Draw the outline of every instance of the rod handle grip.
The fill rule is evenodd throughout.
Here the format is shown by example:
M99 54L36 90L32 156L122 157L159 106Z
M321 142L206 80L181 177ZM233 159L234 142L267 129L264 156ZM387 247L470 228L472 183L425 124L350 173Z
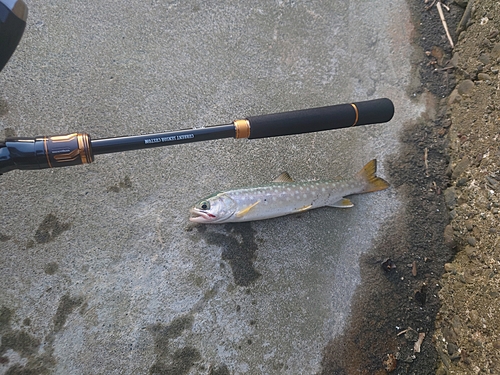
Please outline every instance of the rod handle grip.
M391 100L386 98L380 98L380 99L308 109L272 114L258 116L246 117L250 129L248 138L252 139L297 134L350 127L352 126L382 123L390 121L394 114L394 106Z
M0 145L0 174L16 169L29 170L59 167L91 163L94 159L92 153L90 135L83 133L73 133L68 135L46 136L42 136L33 138L17 137L6 138Z

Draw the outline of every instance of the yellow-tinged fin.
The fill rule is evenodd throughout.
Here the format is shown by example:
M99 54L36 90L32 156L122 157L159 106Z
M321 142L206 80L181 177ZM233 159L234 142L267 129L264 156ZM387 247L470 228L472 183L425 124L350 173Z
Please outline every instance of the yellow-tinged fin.
M312 209L312 203L311 205L307 205L300 208L295 211L297 212L303 212L309 210L311 207Z
M377 191L385 189L389 187L389 183L384 180L385 179L380 178L375 175L377 168L377 162L375 158L365 165L361 171L357 175L358 178L365 182L366 185L363 191L365 193Z
M343 198L338 201L330 205L331 207L342 208L350 208L354 206L352 202L347 198Z
M275 178L272 182L294 182L294 181L286 171L285 171Z
M256 202L245 208L237 212L236 212L235 216L239 218L243 217L245 215L261 201L256 201Z

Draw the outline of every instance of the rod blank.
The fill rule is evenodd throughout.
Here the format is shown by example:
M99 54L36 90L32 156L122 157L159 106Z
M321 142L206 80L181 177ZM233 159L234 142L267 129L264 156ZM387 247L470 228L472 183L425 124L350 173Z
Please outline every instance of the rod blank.
M94 159L94 155L119 152L210 140L226 138L247 138L251 139L290 135L344 128L354 126L381 123L390 121L394 113L393 103L387 97L368 101L337 105L250 117L234 121L232 124L219 125L210 127L144 135L117 137L91 140L90 135L83 133L74 133L66 135L50 136L44 136L32 138L8 138L0 144L0 174L16 169L39 169L91 163Z

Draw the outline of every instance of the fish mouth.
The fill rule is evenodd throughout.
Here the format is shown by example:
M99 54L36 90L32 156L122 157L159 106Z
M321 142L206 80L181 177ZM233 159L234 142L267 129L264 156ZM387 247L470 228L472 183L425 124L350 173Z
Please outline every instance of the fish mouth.
M205 211L196 209L197 208L192 208L191 210L190 208L191 217L188 219L193 222L203 223L208 221L212 221L216 219L215 215L213 215Z

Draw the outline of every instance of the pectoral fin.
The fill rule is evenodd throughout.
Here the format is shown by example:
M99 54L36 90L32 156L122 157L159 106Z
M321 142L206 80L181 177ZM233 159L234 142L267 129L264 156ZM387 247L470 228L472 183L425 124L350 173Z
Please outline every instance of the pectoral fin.
M330 205L331 207L342 208L349 208L354 206L352 202L347 198L343 198L338 201Z
M235 216L239 218L243 217L245 215L261 201L256 201L256 202L237 212L236 212Z

